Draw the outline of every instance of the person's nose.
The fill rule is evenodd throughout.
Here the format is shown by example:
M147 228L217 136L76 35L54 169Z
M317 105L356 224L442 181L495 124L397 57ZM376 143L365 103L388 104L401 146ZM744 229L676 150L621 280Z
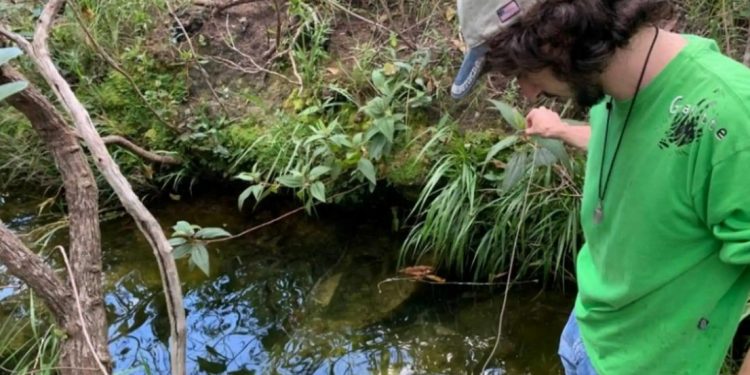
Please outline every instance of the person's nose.
M542 89L525 79L519 78L518 81L521 93L525 98L534 103L542 92Z

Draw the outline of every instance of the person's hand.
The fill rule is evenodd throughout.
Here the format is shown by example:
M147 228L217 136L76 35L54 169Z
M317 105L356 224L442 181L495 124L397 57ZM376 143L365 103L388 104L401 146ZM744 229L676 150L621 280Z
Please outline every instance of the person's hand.
M539 107L530 111L526 118L527 126L525 130L525 135L537 135L546 138L561 138L568 125L563 122L557 113L545 107Z

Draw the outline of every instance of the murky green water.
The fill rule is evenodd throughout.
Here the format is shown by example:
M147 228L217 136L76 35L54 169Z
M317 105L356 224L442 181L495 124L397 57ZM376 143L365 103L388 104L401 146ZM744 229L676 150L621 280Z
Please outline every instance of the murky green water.
M317 218L296 216L243 238L211 246L211 277L205 277L198 269L189 270L184 261L179 261L188 320L188 373L271 374L465 374L478 372L494 343L502 291L476 287L436 286L399 282L384 284L379 292L377 283L396 274L395 258L401 238L391 232L387 216L363 210L356 212L321 212ZM168 374L168 321L158 274L151 251L131 221L124 218L103 223L103 234L110 346L117 370L131 369L146 364L153 373ZM555 293L540 293L534 284L511 294L501 345L493 365L508 374L560 374L556 351L558 336L572 304L572 298ZM237 212L233 194L226 197L203 197L187 202L166 202L152 209L166 229L181 218L205 226L222 226L233 233L286 212L283 208L243 216ZM7 199L0 207L0 218L14 226L28 231L34 217ZM133 373L146 373L142 368Z

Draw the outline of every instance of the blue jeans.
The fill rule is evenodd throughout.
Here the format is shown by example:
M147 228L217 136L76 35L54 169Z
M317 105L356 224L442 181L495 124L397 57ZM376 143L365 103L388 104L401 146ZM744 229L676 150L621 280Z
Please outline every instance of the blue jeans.
M561 359L564 369L565 375L597 375L586 352L574 314L572 312L563 330L560 340L559 350L558 353Z

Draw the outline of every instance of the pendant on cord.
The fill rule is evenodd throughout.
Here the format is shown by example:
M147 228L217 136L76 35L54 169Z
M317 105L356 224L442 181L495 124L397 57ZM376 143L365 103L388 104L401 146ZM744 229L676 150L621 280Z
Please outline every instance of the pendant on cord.
M594 222L595 224L599 224L602 222L603 218L603 203L601 199L598 202L597 206L594 211Z

